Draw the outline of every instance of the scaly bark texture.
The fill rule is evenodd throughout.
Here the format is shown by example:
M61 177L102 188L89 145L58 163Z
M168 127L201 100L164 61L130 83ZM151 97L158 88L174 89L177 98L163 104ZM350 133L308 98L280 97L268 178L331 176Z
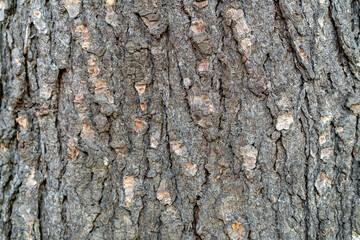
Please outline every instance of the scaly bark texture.
M0 0L0 168L0 239L296 239L360 239L359 161L360 95L359 0L105 0Z

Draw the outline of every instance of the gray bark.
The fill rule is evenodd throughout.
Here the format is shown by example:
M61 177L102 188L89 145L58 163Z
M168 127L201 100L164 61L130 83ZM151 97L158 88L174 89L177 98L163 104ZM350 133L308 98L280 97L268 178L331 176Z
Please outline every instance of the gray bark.
M360 239L359 160L360 103L359 0L181 0L105 0L0 0L0 168L0 239L309 239Z

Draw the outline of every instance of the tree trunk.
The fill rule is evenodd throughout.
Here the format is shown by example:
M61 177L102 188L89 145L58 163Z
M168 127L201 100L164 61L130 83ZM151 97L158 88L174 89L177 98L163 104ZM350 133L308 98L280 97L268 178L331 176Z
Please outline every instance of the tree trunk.
M283 239L360 239L360 192L359 173L360 99L359 0L255 0L251 1L209 0L130 0L0 0L0 98L1 102L0 123L0 239Z

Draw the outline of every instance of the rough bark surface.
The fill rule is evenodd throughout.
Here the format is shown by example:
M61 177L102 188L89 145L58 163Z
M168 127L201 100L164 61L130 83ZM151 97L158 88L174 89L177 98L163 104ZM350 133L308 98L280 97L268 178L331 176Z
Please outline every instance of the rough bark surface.
M180 0L0 0L0 169L0 239L261 239L360 239L359 161L360 99L359 0Z

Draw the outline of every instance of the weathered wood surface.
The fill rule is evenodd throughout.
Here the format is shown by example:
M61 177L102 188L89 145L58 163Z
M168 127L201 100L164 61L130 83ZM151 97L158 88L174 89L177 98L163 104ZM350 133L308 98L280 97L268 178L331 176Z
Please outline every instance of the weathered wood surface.
M360 64L359 41L359 0L245 0L239 1L217 0L137 0L131 1L109 0L0 0L0 168L0 239L309 239L360 239L359 162Z

